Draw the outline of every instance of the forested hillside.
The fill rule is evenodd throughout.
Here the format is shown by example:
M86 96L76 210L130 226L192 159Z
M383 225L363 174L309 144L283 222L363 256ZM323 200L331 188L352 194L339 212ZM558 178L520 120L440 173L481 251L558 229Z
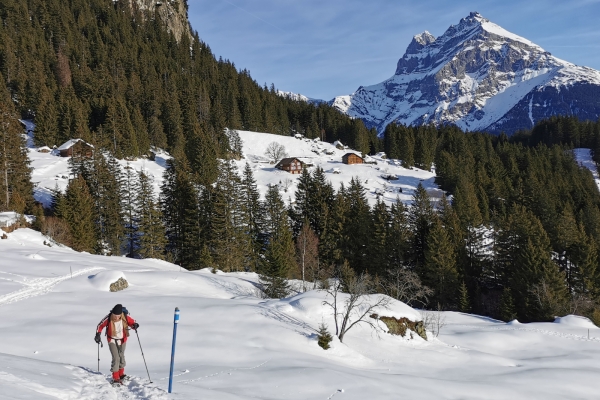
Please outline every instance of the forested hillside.
M600 195L589 170L578 167L569 149L576 146L600 148L600 122L580 122L572 118L553 118L513 137L464 132L455 127L409 127L388 125L382 140L362 124L323 104L317 106L277 95L275 87L257 84L246 70L238 71L232 62L216 58L196 34L176 41L160 20L129 7L128 2L105 0L43 0L16 1L0 0L0 88L2 133L0 209L37 214L36 228L77 250L109 255L166 259L190 269L207 268L260 273L266 296L281 297L290 292L286 278L304 278L315 285L348 269L371 276L372 287L413 305L475 312L509 320L518 317L521 321L544 320L566 313L581 313L600 321L600 267ZM304 169L293 205L286 207L279 186L271 186L265 198L260 199L251 167L239 174L231 160L242 156L236 128L285 135L300 133L330 141L339 140L366 154L384 149L390 158L402 160L404 166L436 170L438 182L449 196L434 204L420 185L410 206L398 202L390 207L381 202L371 207L358 177L336 192L321 169ZM35 142L52 147L72 138L81 138L94 145L94 156L71 158L71 182L64 193L56 191L53 208L44 214L34 204L27 155L17 117L36 121ZM152 191L147 173L129 168L122 172L115 159L148 156L152 147L169 150L171 156L159 198Z

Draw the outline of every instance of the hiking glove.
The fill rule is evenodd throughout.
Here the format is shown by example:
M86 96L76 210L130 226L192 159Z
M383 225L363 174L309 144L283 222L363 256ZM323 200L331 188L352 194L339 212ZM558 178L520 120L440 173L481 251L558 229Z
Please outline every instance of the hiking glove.
M136 321L132 326L133 329L136 330L138 329L139 325Z
M101 344L101 339L100 334L98 331L95 336L95 342L99 344L100 342Z

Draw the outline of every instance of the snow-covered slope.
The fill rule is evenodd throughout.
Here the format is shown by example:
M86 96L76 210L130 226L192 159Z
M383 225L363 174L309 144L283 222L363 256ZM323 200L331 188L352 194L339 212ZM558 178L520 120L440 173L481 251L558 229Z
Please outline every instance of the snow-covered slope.
M553 115L576 115L583 119L597 119L600 115L600 71L578 66L557 58L530 41L505 30L474 12L451 27L437 39L427 31L414 37L403 56L398 62L394 76L379 84L360 88L350 96L340 96L331 101L334 106L354 117L362 118L369 127L376 127L381 133L389 123L396 122L408 125L452 123L466 130L505 131L509 133L532 126L535 122Z
M354 177L358 178L367 191L367 197L372 206L379 197L388 204L394 203L398 197L405 203L410 203L415 190L420 182L434 200L441 198L443 192L435 183L435 173L415 168L409 169L402 167L399 160L389 160L377 155L366 159L375 164L347 165L342 163L342 156L349 152L356 152L350 149L341 150L337 148L333 144L305 138L298 139L293 137L246 131L238 131L243 143L243 150L244 158L237 162L238 168L242 170L247 162L251 165L260 191L263 197L267 190L267 185L281 185L283 199L288 203L294 202L299 175L293 175L287 172L276 169L274 165L270 164L265 152L270 143L277 142L285 147L289 157L296 157L306 163L311 165L310 170L320 167L325 171L327 179L331 182L336 190L343 184L347 187L350 181ZM388 180L382 177L395 175L398 179Z
M356 152L350 149L340 150L330 143L264 133L245 131L238 131L243 143L244 158L237 161L238 171L242 172L247 162L253 169L260 193L264 196L268 185L279 185L284 199L288 204L294 201L299 175L293 175L277 169L270 163L264 153L271 142L281 143L285 147L290 157L299 157L302 161L312 165L311 171L318 166L322 167L337 191L342 183L347 186L353 177L358 177L366 189L369 202L374 205L378 197L388 204L395 202L398 197L405 203L410 203L414 191L420 182L427 189L433 200L441 198L442 192L435 183L435 173L414 168L410 169L403 168L398 160L385 160L381 155L367 158L374 164L354 165L342 164L342 156L349 152ZM69 166L69 158L58 157L52 153L41 153L33 145L33 124L24 120L28 127L29 137L29 156L31 163L35 199L49 208L52 200L52 192L55 188L64 191L70 179ZM163 179L163 175L169 155L157 149L155 161L140 159L130 161L118 160L124 169L128 164L137 171L143 170L153 178L155 192L158 196ZM385 180L383 176L395 175L399 179Z
M330 350L325 351L318 347L315 332L321 322L334 326L330 310L323 305L324 293L312 291L283 300L264 300L256 297L256 275L247 273L230 274L180 271L179 267L162 261L96 256L64 248L44 246L41 234L27 229L19 229L0 242L0 399L209 399L238 400L255 398L300 400L309 399L345 399L349 400L406 398L415 399L597 399L597 377L600 372L600 331L584 318L569 316L557 319L556 323L519 324L515 321L508 324L480 316L445 312L446 324L439 339L404 338L381 332L378 336L365 326L353 328L342 343L335 339ZM93 340L96 325L115 303L123 303L140 323L139 335L153 383L149 383L135 334L128 341L126 372L134 377L124 389L114 389L107 384L110 356L105 344L100 350L100 370L98 374L98 349ZM177 305L181 310L181 321L178 328L173 394L167 395L173 313ZM104 284L109 277L125 276L130 285L125 291L109 293ZM422 314L396 301L386 313L417 319Z

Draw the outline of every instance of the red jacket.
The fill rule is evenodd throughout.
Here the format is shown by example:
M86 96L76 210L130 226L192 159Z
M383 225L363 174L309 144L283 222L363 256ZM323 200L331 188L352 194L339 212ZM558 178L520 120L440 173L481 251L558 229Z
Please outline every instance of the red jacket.
M107 341L110 343L112 339L113 341L112 334L112 329L113 323L111 323L111 315L113 314L109 314L101 320L97 327L97 332L101 333L106 326ZM121 318L124 326L124 334L122 339L122 343L126 343L129 335L129 327L133 326L135 320L128 315L130 314L124 315L126 314L121 314Z

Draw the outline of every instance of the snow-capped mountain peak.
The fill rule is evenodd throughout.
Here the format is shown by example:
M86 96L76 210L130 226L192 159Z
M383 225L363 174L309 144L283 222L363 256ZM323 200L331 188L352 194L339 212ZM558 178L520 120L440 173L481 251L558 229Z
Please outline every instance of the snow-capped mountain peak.
M555 57L536 44L495 24L476 12L472 12L437 38L426 31L415 36L398 62L394 76L379 84L359 88L354 94L333 99L332 104L352 116L360 118L370 127L375 126L381 133L391 121L406 124L455 124L466 130L514 131L530 127L538 120L557 114L575 114L584 119L597 119L600 114L600 97L600 72L566 62Z

